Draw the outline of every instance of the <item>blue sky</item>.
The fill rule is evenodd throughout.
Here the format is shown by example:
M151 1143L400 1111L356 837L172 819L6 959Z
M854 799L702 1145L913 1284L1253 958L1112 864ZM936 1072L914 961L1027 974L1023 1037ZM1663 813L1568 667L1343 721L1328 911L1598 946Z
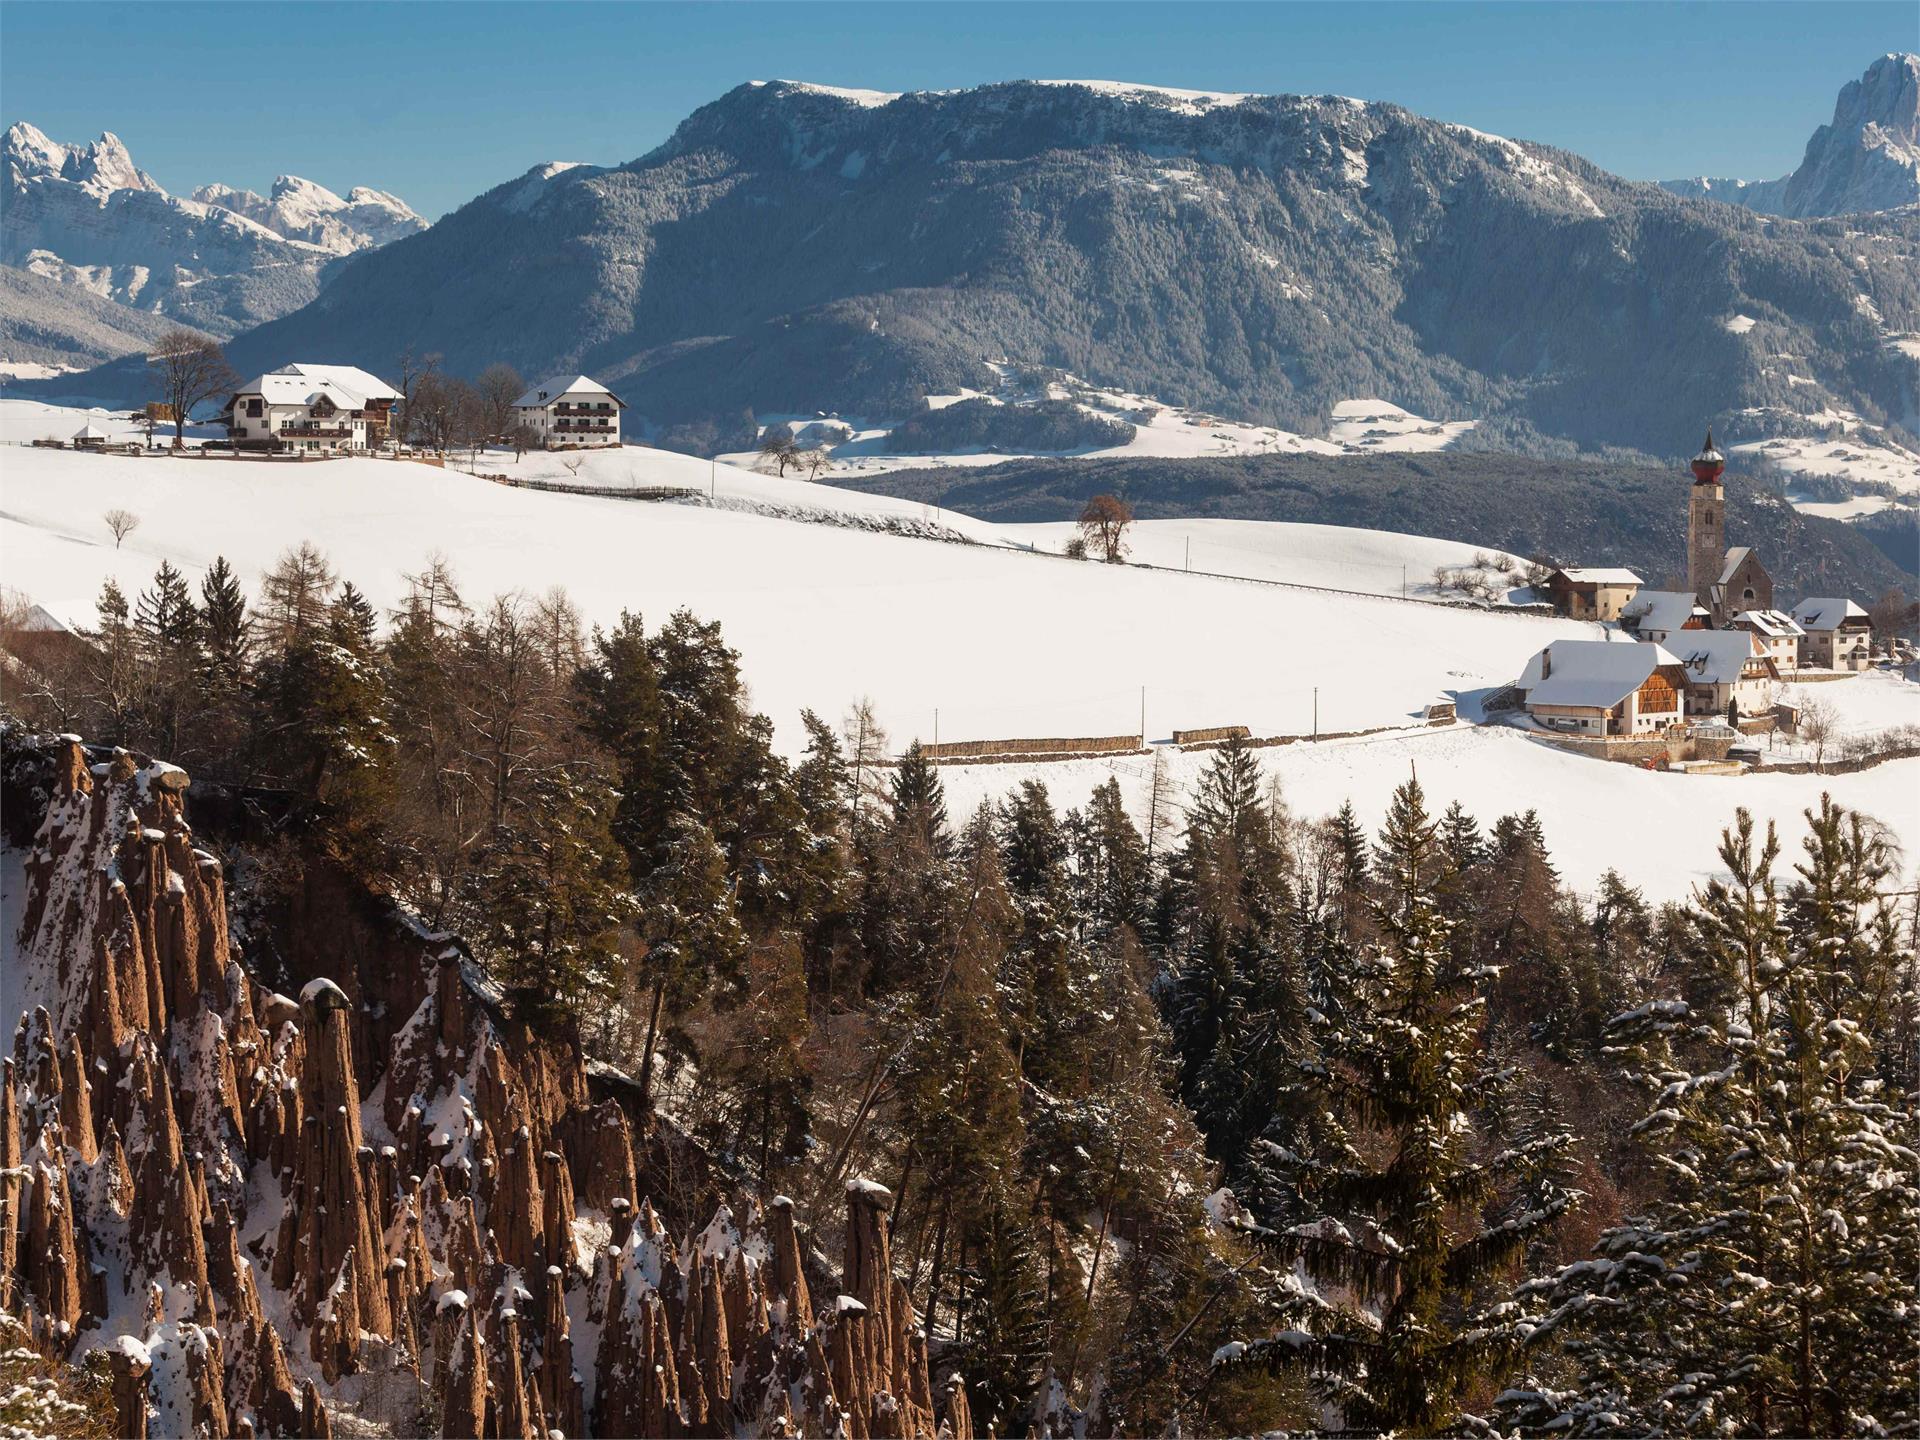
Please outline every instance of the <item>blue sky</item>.
M176 194L213 180L264 191L278 172L297 173L341 191L360 183L395 192L432 218L545 159L617 164L646 153L691 110L747 79L780 77L886 90L954 87L1012 78L1109 78L1223 90L1344 94L1387 101L1493 132L1557 144L1633 179L1706 173L1768 179L1793 168L1813 127L1829 119L1836 91L1882 52L1920 47L1920 17L1913 0L1820 3L1162 4L642 4L498 3L36 4L0 4L0 119L30 121L61 141L119 132L141 166Z

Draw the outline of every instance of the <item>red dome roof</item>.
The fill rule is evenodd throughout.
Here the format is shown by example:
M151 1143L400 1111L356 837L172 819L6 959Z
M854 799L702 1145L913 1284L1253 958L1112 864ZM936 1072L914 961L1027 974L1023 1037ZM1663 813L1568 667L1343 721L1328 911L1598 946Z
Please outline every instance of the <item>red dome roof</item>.
M1714 445L1712 434L1709 428L1702 451L1690 463L1697 484L1715 483L1720 479L1725 467L1725 458Z

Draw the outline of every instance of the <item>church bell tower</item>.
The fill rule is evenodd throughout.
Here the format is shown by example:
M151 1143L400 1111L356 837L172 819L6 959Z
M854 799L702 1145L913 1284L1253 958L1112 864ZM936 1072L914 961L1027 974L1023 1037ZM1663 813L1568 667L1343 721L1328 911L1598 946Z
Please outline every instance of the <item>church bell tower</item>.
M1718 579L1726 558L1725 533L1725 500L1722 476L1725 466L1724 456L1716 449L1709 429L1703 449L1691 462L1693 476L1689 504L1687 584L1700 604L1713 608L1709 591Z

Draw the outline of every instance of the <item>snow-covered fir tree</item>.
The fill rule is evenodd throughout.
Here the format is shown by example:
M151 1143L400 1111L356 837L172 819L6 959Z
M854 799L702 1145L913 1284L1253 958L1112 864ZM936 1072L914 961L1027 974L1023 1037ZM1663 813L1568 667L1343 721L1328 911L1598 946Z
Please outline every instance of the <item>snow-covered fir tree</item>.
M1565 1129L1541 1124L1503 1135L1485 1121L1488 1101L1516 1077L1484 1044L1486 970L1453 962L1436 893L1444 852L1416 779L1397 789L1379 845L1381 891L1371 909L1381 939L1356 952L1335 951L1343 970L1308 1017L1312 1047L1290 1088L1292 1116L1277 1120L1257 1159L1258 1183L1265 1199L1255 1235L1278 1263L1271 1310L1278 1329L1222 1349L1216 1363L1303 1372L1320 1404L1324 1427L1335 1431L1437 1433L1460 1427L1473 1392L1500 1376L1524 1343L1529 1326L1510 1298L1510 1267L1575 1201L1554 1161L1571 1141Z
M1612 1027L1651 1103L1635 1134L1665 1178L1661 1192L1642 1212L1603 1234L1596 1255L1533 1287L1554 1306L1536 1340L1561 1346L1579 1373L1557 1385L1551 1369L1502 1398L1507 1420L1529 1434L1870 1435L1912 1433L1919 1423L1920 1317L1913 1278L1920 1273L1920 1204L1912 1097L1887 1086L1876 1046L1894 1009L1911 1004L1914 958L1899 936L1889 895L1889 847L1871 824L1824 799L1809 819L1806 855L1783 895L1773 827L1760 837L1744 809L1720 846L1725 877L1710 881L1689 915L1688 998L1655 999L1617 1018Z

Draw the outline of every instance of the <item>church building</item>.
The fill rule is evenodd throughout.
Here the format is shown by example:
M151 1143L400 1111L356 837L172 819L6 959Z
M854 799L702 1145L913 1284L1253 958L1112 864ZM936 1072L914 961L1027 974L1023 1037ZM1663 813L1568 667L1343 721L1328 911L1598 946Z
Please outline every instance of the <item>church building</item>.
M1742 546L1729 549L1725 544L1726 510L1723 476L1726 458L1715 447L1710 429L1703 449L1691 462L1693 477L1689 503L1687 584L1715 629L1725 629L1744 611L1773 609L1773 583L1754 549Z

